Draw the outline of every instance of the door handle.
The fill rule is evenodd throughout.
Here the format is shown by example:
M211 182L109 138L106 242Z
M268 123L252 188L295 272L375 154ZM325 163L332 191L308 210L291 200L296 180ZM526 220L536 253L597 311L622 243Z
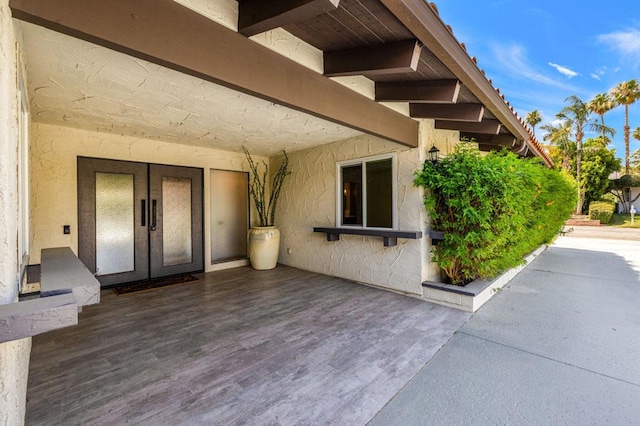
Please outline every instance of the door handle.
M152 200L152 209L151 222L150 231L155 231L157 226L157 200Z
M147 215L146 206L146 200L142 199L141 202L141 225L142 227L146 226L146 219Z

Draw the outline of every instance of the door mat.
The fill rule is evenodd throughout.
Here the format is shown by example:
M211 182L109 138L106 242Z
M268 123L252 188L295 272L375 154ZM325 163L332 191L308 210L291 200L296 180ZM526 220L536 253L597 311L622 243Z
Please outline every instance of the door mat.
M146 281L118 286L113 288L114 292L118 295L120 295L150 290L166 286L185 283L198 280L199 279L189 274L182 275L156 279Z

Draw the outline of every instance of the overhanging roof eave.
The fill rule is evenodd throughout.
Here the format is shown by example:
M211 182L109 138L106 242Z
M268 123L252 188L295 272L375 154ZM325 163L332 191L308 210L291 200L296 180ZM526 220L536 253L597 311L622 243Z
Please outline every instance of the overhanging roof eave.
M517 118L514 112L505 102L503 98L496 90L463 47L455 38L450 28L441 20L436 11L423 0L380 0L416 37L422 43L442 62L515 137L525 142L550 167L553 163L529 132L524 123Z

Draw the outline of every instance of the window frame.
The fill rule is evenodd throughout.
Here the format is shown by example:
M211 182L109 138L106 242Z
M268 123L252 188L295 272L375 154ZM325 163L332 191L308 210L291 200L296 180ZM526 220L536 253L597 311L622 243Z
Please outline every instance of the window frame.
M17 188L18 216L17 255L18 269L21 281L24 276L29 259L30 244L29 237L30 226L29 225L29 207L30 203L29 176L29 128L30 118L29 105L27 97L26 83L24 77L21 61L18 61L17 73L18 89L18 149Z
M336 227L354 229L389 230L398 230L397 197L398 191L397 186L397 154L394 152L364 157L363 157L336 162L336 209L335 216L336 222ZM366 185L367 167L367 163L377 161L386 160L391 159L392 170L391 171L392 205L392 227L388 228L384 227L373 227L367 226L367 206L368 190ZM343 192L342 167L362 165L362 225L351 225L342 223L343 203Z

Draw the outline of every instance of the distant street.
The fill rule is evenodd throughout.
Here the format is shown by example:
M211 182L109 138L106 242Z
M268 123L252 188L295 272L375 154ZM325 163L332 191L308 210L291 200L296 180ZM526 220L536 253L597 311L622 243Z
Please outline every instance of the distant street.
M591 226L566 226L565 231L572 230L565 235L568 237L578 238L605 239L610 239L627 240L640 241L640 228L621 228L606 226L601 226L597 227ZM640 216L636 220L640 220Z

